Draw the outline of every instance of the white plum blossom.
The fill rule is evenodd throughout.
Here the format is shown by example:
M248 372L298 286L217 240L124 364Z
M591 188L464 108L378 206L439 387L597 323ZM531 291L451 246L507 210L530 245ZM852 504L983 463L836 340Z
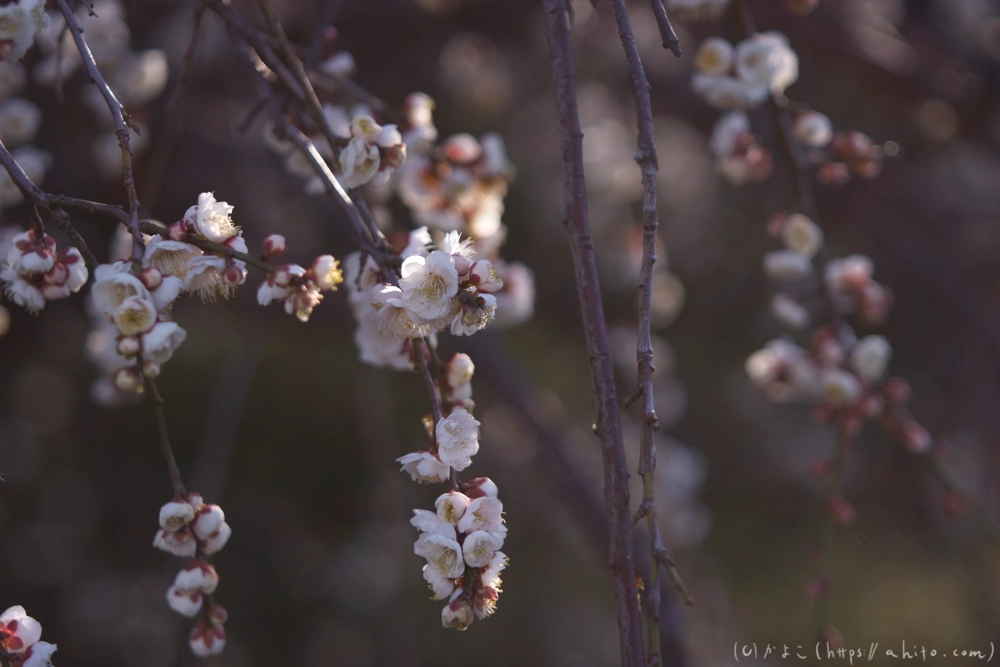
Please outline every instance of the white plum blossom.
M220 626L212 624L199 623L192 631L189 636L189 646L193 654L199 657L207 657L220 654L224 649L227 641L224 629Z
M177 499L163 505L160 510L159 519L161 528L168 531L176 531L191 523L195 516L195 510L193 506L185 500Z
M833 136L832 124L829 118L823 114L813 111L807 111L797 116L794 125L794 131L796 136L803 145L813 148L823 148L829 144Z
M470 281L476 288L478 292L491 293L497 292L503 288L504 283L499 277L492 263L487 260L479 260L473 263L469 271Z
M418 255L407 258L402 264L399 284L402 291L402 304L409 312L426 321L433 320L447 315L452 309L452 298L458 293L458 274L452 257L440 251L433 251L426 258Z
M442 462L458 471L463 470L471 464L471 457L479 451L479 423L464 408L456 408L449 416L440 420L437 425L435 431L438 445L438 455Z
M789 47L787 38L779 32L770 31L753 35L736 46L735 63L734 67L740 79L752 86L762 87L771 92L781 93L798 78L798 58L794 51Z
M232 529L227 522L222 522L216 530L203 540L202 550L207 555L211 555L221 550L228 542L232 534Z
M771 303L771 313L781 324L793 330L798 331L804 330L809 325L810 319L809 312L801 303L789 296L784 294L778 294L773 297Z
M192 533L185 530L173 531L159 530L154 537L153 546L158 549L177 556L184 557L192 557L196 554L198 547L197 542Z
M443 627L459 630L466 630L475 618L471 604L465 599L458 599L445 606L442 610L442 623ZM458 593L461 589L456 590Z
M34 42L36 33L43 31L49 26L49 19L45 9L45 0L20 0L20 2L0 7L0 57L5 61L12 61L20 59Z
M823 245L824 237L821 229L809 218L801 214L792 214L787 219L782 227L781 236L786 247L810 258L814 257Z
M147 244L142 263L144 268L157 268L162 274L175 276L181 280L185 279L190 261L203 254L202 250L188 243L168 239L162 236L157 235L152 237Z
M436 569L440 575L450 578L460 577L464 573L465 563L463 552L463 548L455 539L436 533L422 533L414 544L414 553L427 559L428 565Z
M429 452L415 452L402 456L396 461L402 464L401 470L410 474L413 481L424 483L438 483L446 481L450 474L449 466Z
M125 299L115 311L112 317L120 332L126 335L139 334L150 330L156 322L157 316L156 308L151 299L147 299L140 296L132 296Z
M888 363L892 355L892 349L887 339L877 335L872 335L862 338L851 351L850 360L852 369L861 377L869 382L875 382L881 379L885 374Z
M453 319L451 325L450 330L453 335L471 335L485 328L495 316L497 300L492 294L473 294L477 305L473 306L463 303Z
M453 539L457 539L457 533L455 527L455 523L441 518L438 513L420 509L416 509L409 523L424 533L434 533Z
M716 108L725 110L734 109L741 109L755 106L766 99L768 92L766 87L749 84L733 76L699 73L692 76L692 90L704 98L707 103Z
M470 503L470 499L465 494L455 491L450 491L439 496L435 502L435 506L437 510L437 515L440 520L455 525L461 525L460 521Z
M207 539L225 523L225 515L221 507L217 505L208 504L202 506L192 525L193 530L199 539Z
M350 124L351 139L339 153L338 160L342 173L338 178L346 189L355 188L370 182L377 186L388 181L392 169L401 165L405 159L405 146L402 141L402 136L395 125L380 125L367 115L354 116ZM382 150L386 150L386 158L383 163Z
M862 391L860 383L852 373L835 368L823 369L821 376L821 382L824 395L828 403L835 408L844 407L854 404L861 397Z
M694 58L694 65L702 73L719 75L729 73L733 67L735 49L732 44L723 38L711 37L704 40L699 46Z
M113 88L123 104L129 107L143 107L161 94L166 87L169 71L167 53L159 49L151 49L130 55L123 61L115 72Z
M174 587L180 590L189 592L198 591L207 594L213 594L219 585L219 578L213 566L197 559L178 572L175 578Z
M98 266L95 272L95 281L90 293L96 308L111 318L127 298L138 297L151 302L152 297L148 290L138 278L129 272L131 266L128 261L112 263Z
M469 503L463 515L457 525L459 532L468 534L479 530L491 532L502 524L502 503L495 497L484 496L473 500Z
M480 568L488 565L496 552L502 545L502 540L487 531L479 530L466 535L462 545L462 549L465 562L469 567Z
M446 599L455 591L455 584L453 579L446 577L439 572L437 568L432 567L428 564L423 567L423 576L434 593L434 600L441 600Z
M40 108L30 101L20 98L9 98L0 103L0 139L6 147L13 147L30 141L34 138L41 123L42 115Z
M149 331L142 335L141 344L143 359L160 363L164 363L172 357L173 353L184 341L187 335L186 331L174 322L170 321L162 321L157 323Z
M750 132L751 128L749 116L743 110L735 110L722 115L715 123L710 139L710 147L714 155L718 158L729 156L737 149L737 142L739 138Z
M216 200L213 193L207 192L199 194L198 204L189 208L183 219L200 235L210 241L221 243L240 233L240 229L233 223L231 216L234 207L224 202L220 202Z

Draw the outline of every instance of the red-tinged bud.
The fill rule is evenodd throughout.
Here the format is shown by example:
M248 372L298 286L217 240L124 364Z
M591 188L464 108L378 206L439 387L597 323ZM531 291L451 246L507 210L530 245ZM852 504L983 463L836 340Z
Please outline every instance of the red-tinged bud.
M241 284L245 276L242 269L234 264L230 264L225 270L223 274L223 279L228 285L235 286Z
M209 621L215 625L224 625L228 620L228 613L226 609L220 605L214 603L207 611Z
M282 288L287 287L291 284L291 279L292 277L289 271L283 266L272 275L274 285Z
M471 499L482 497L497 497L498 491L497 486L489 477L478 477L470 480L462 485L463 492Z
M59 252L58 257L60 263L67 266L84 261L82 255L72 247L68 247Z
M766 228L769 235L773 237L779 237L781 234L784 228L788 218L787 212L782 212L774 215L768 220Z
M61 284L65 282L67 277L67 271L65 266L61 262L56 262L48 272L44 276L45 283L52 285Z
M833 463L828 459L821 459L816 461L811 465L810 472L815 481L822 482L829 478L833 469Z
M852 504L845 498L841 495L833 495L828 502L828 508L834 521L840 526L847 527L853 524L856 518L856 512Z
M55 253L57 247L55 239L47 234L44 234L44 247L49 251Z
M966 509L964 499L958 494L950 491L946 492L942 500L942 507L944 511L949 517L956 518L962 516Z
M159 362L148 360L142 364L142 372L145 377L151 379L155 379L159 377L160 373L160 366Z
M181 220L174 223L169 226L168 235L171 241L185 241L189 232L189 224L183 220Z
M829 581L825 579L813 579L807 583L804 593L807 599L814 601L827 594L830 589Z
M927 430L915 421L911 421L903 425L902 434L905 446L914 454L927 454L933 447L933 439Z
M117 347L119 354L128 358L132 357L139 353L141 347L139 338L135 336L124 336L118 341L118 345Z
M262 246L262 257L271 257L279 255L285 252L287 248L286 244L286 240L284 236L276 234L269 234L264 240Z
M908 382L900 378L888 378L883 385L883 392L887 402L891 405L900 405L908 403L912 395L912 392Z
M461 255L452 255L456 270L459 276L464 276L468 274L472 266L471 260Z
M846 164L839 162L831 162L823 165L817 172L817 178L821 184L832 186L843 186L850 178L849 170Z
M154 267L149 267L142 270L139 275L139 279L148 290L155 290L162 282L162 275L160 271Z

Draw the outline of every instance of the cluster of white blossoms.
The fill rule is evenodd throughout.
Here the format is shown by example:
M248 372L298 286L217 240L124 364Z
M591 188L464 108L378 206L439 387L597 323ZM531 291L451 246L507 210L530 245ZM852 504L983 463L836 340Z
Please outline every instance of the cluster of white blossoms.
M501 582L500 573L506 566L508 557L501 551L507 532L502 516L503 507L497 496L497 486L487 478L477 478L464 485L465 493L450 491L438 497L435 512L417 509L410 523L422 532L414 544L414 554L426 558L423 575L434 595L434 600L449 600L442 610L442 625L464 631L476 618L483 619L495 612Z
M447 416L440 419L433 429L434 441L429 449L408 454L397 460L414 481L425 484L451 482L452 490L438 497L435 503L436 512L417 509L411 523L422 532L414 546L414 553L427 559L423 574L437 600L449 600L442 612L442 624L463 631L477 618L483 619L494 612L500 589L500 572L506 567L507 557L501 551L507 531L502 518L503 505L498 499L497 485L485 476L461 483L452 473L467 469L479 448L479 422L470 414L474 407L471 382L475 367L469 356L458 352L444 367L436 387Z
M497 300L494 294L504 286L492 262L479 257L469 239L461 240L458 232L447 233L434 249L428 229L421 228L410 233L407 246L404 250L398 286L387 283L369 256L362 271L360 254L353 253L345 258L346 282L358 324L355 337L363 362L403 370L411 367L408 360L412 339L429 337L447 328L453 335L471 335L482 329L495 317Z
M160 527L152 545L159 550L192 560L176 575L174 583L166 592L166 600L171 609L188 618L193 618L201 613L202 617L189 634L189 645L195 656L204 657L221 653L226 643L226 634L223 626L228 619L227 611L211 599L219 583L219 577L215 568L205 559L221 550L229 540L232 530L226 522L224 513L219 506L203 503L202 497L195 493L189 493L182 498L175 498L161 507L159 518Z
M130 143L133 153L140 154L149 144L150 138L144 109L165 90L169 74L168 56L159 48L135 52L130 47L131 32L126 21L124 5L118 0L95 0L90 11L81 4L76 14L95 60L119 101L128 110L131 124L140 130L130 132ZM33 79L40 86L51 87L57 78L65 80L81 69L82 60L62 14L56 11L50 13L47 27L38 37L39 49L44 56L33 69ZM92 110L102 129L91 141L91 154L102 176L109 181L120 179L122 172L122 156L118 138L104 98L96 86L86 85L80 88L81 101Z
M790 47L787 38L779 32L771 31L756 34L734 46L722 37L707 38L699 47L694 59L696 71L692 79L692 89L714 107L722 109L737 109L753 107L764 101L772 94L780 94L798 78L798 57Z
M51 657L57 648L55 644L40 641L42 630L41 624L27 614L22 606L14 606L7 609L0 617L0 657L12 667L51 667Z
M735 110L726 113L715 123L709 144L715 161L717 171L731 184L736 185L763 181L772 173L774 164L772 154L752 131L749 117L744 110Z
M0 8L0 59L8 62L20 59L34 43L36 34L46 29L49 25L48 17L45 11L45 0L17 0Z
M343 282L343 274L336 259L330 255L323 255L316 258L309 269L293 264L279 265L259 286L257 295L259 304L265 306L276 300L283 301L286 312L295 315L301 322L306 322L323 297L322 291L337 291L337 285ZM287 251L284 236L273 234L264 239L262 257L269 258L279 255Z
M63 299L80 290L87 280L89 273L82 256L76 248L70 247L57 252L56 241L46 233L40 240L34 229L12 236L9 245L0 241L0 266L0 279L8 298L18 305L32 312L36 313L44 308L47 301Z

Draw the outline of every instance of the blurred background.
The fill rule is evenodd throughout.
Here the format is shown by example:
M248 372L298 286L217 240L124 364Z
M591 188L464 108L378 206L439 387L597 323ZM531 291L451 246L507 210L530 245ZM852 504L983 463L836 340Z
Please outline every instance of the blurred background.
M534 317L518 326L440 340L444 356L467 351L477 364L474 386L483 444L472 471L496 480L505 505L510 563L496 615L461 634L444 630L412 549L411 508L431 506L440 489L414 485L393 460L424 445L425 393L417 375L367 367L357 361L351 313L342 294L328 296L307 325L255 302L256 272L232 300L211 306L185 298L174 315L190 335L160 379L173 443L188 486L224 508L235 534L215 561L222 579L217 598L230 612L228 647L213 665L612 665L619 657L611 581L605 565L602 478L588 368L561 209L561 161L540 4L521 0L368 0L274 2L292 38L307 45L328 11L338 32L336 47L355 56L358 83L394 107L416 90L436 99L435 123L441 134L500 132L517 173L506 200L507 257L534 271ZM660 513L667 542L698 605L684 609L672 591L665 597L665 665L724 665L733 662L733 643L812 644L813 605L804 594L822 522L823 494L808 471L833 448L833 434L802 408L772 404L745 378L744 359L781 330L767 311L772 289L760 271L769 216L794 205L787 164L758 185L732 186L718 174L707 141L718 114L690 93L691 60L662 50L648 2L630 3L633 27L652 87L658 146L662 250L654 298ZM817 190L822 220L832 254L867 253L896 302L882 333L896 349L890 371L913 383L915 416L952 445L950 460L986 510L996 511L1000 388L1000 9L990 0L824 0L808 18L795 17L771 0L749 0L760 30L782 30L799 56L801 75L787 95L830 116L836 127L900 145L877 179ZM38 318L7 302L0 348L0 606L24 605L58 646L57 665L195 665L183 641L190 623L171 612L162 599L180 561L150 548L158 509L171 493L148 403L111 409L91 400L96 372L85 356L90 325L80 296L50 304ZM985 648L1000 637L1000 559L969 518L945 516L941 489L921 462L869 425L851 455L845 493L859 512L855 526L837 531L832 556L832 621L851 645L912 643L939 648ZM172 107L193 25L193 3L168 0L124 1L131 49L163 49L169 68L165 90L137 113L146 135L136 171L145 215L172 223L207 189L232 205L252 249L271 232L287 236L291 261L355 249L339 211L324 198L309 198L262 141L252 90L219 20L206 14L186 98ZM630 80L608 3L573 0L580 99L591 210L622 396L633 386L641 207ZM82 74L66 79L63 103L36 68L43 58L34 50L24 60L29 82L19 94L39 106L44 120L34 144L51 157L43 188L84 198L124 204L120 183L102 172L93 139L107 128L86 103ZM116 234L110 222L80 215L73 218L101 260ZM688 55L705 36L737 34L727 20L675 26ZM635 411L624 418L631 467L637 464L638 431ZM3 225L29 226L30 207L5 207ZM755 131L772 146L766 109L750 112ZM411 228L405 207L389 203L391 229ZM236 5L256 22L255 2Z

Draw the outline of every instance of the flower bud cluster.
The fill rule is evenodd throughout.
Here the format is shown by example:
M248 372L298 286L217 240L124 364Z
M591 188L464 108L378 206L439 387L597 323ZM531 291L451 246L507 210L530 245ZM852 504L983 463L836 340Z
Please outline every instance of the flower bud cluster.
M337 260L330 255L323 255L316 258L308 270L296 264L276 265L275 269L258 287L257 298L260 305L265 306L276 300L283 301L286 312L295 315L301 322L306 322L315 308L323 298L322 291L337 291L337 285L343 282L343 275ZM285 238L273 233L265 239L263 248L262 257L268 259L286 251Z
M189 635L189 645L195 656L204 657L221 653L225 646L226 636L223 626L228 619L226 610L211 600L220 580L215 568L205 559L224 548L232 532L219 505L204 504L200 495L190 492L182 498L176 498L161 507L159 518L160 528L154 539L153 547L191 560L178 572L173 583L166 592L167 604L176 612L188 618L202 616Z
M441 495L435 502L436 512L416 509L410 523L422 532L414 545L414 553L427 559L422 573L437 600L449 600L442 610L442 625L464 631L475 618L483 619L494 613L500 589L500 572L506 567L507 557L501 550L507 531L502 518L502 504L497 498L497 487L487 478L478 478L462 486L469 494L453 491Z
M0 258L0 279L3 283L8 298L31 312L37 313L45 307L46 302L65 298L81 289L88 279L89 273L82 256L76 248L70 247L57 252L56 241L46 233L41 239L33 229L13 236L5 258Z
M761 144L759 137L751 132L750 118L742 109L725 113L715 124L710 141L710 147L715 160L717 171L731 184L738 185L763 181L772 173L774 164L771 152Z

